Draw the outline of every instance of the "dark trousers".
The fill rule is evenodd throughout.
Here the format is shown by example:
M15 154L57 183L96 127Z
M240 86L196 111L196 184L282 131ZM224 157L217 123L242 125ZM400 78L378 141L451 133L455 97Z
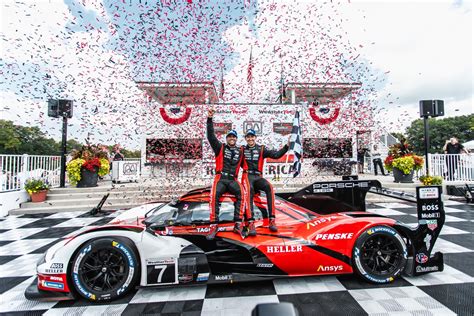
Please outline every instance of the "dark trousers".
M459 155L449 155L448 154L446 163L447 165L447 169L448 181L452 181L455 180L455 173L457 172L459 161Z
M385 173L382 162L381 158L375 158L377 159L373 159L374 171L375 175L378 175L377 169L377 165L380 168L382 175L385 175Z
M244 207L244 199L242 198L243 190L241 184L234 179L230 178L223 177L219 174L215 177L211 191L210 202L210 220L212 224L218 222L219 214L219 201L221 197L224 193L229 192L235 196L234 209L234 221L242 221L242 214Z
M263 212L263 218L275 218L275 197L273 187L269 181L259 175L247 174L244 175L243 184L249 196L246 215L249 220L254 220L254 205L253 201L255 192L264 191L266 195L268 213Z

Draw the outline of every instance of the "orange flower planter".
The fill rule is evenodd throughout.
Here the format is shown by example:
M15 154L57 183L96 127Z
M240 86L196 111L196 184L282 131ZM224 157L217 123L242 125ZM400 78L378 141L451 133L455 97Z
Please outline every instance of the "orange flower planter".
M30 194L32 203L33 202L42 202L46 200L48 190L44 190L34 193L32 193Z

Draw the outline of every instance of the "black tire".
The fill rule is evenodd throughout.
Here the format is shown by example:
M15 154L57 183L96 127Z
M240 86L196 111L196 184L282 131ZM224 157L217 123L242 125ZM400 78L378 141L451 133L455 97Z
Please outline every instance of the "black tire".
M90 240L80 247L72 260L70 272L71 282L75 290L84 298L91 301L100 301L113 300L121 297L127 294L137 284L140 268L140 261L135 247L132 242L127 239L118 237L108 237Z
M356 273L365 280L374 283L389 283L394 281L404 270L407 260L407 248L405 243L401 236L394 228L387 226L376 226L366 230L358 237L353 250L353 268Z

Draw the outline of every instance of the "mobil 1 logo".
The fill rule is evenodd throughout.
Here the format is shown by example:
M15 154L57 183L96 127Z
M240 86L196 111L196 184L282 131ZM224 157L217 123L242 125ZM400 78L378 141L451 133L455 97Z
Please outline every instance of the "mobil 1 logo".
M417 206L418 220L431 220L440 219L443 211L443 206L441 196L441 186L423 186L416 188L417 196Z

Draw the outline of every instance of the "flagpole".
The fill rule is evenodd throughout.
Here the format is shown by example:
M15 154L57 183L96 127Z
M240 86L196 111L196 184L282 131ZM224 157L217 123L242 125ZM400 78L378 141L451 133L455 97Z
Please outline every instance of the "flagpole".
M253 97L254 99L253 92L253 58L252 56L253 46L251 46L250 56L249 60L247 76L247 80L250 85L250 90L251 95L250 96L251 102L249 103L253 103Z

